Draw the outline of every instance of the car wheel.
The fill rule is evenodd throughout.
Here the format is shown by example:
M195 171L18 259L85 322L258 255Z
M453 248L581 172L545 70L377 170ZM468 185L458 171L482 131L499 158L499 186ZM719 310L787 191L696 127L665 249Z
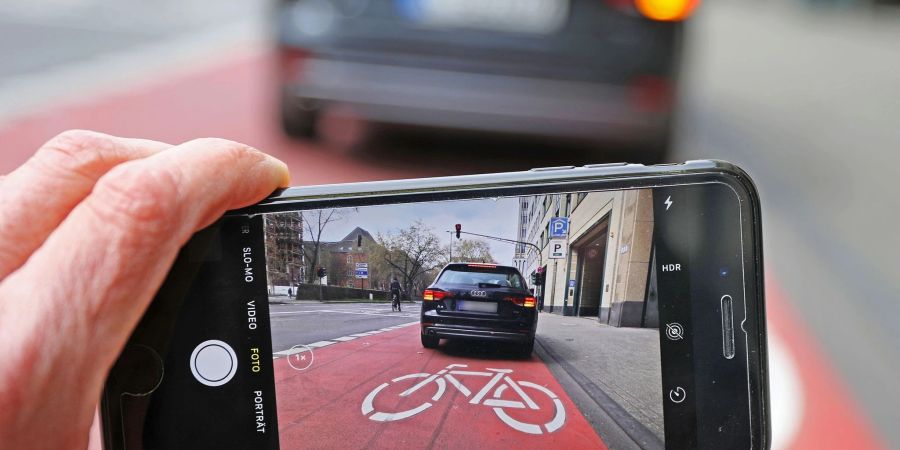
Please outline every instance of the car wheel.
M533 352L534 344L534 338L531 338L527 343L523 344L520 350L520 355L524 358L529 358Z
M435 336L430 336L423 334L421 336L421 342L423 347L431 349L437 348L439 343L439 338Z
M316 138L316 125L318 118L318 110L304 107L301 100L286 92L282 92L280 100L280 121L283 132L289 137L307 139L312 139Z

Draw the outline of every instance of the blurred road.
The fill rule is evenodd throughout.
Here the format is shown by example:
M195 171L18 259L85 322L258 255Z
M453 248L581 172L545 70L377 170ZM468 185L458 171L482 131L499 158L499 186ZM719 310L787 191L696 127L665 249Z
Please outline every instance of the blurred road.
M878 432L892 447L900 447L900 430L894 424L900 413L900 390L896 386L900 365L900 329L893 322L900 314L900 281L892 258L900 239L893 230L900 203L890 185L896 178L900 130L894 123L900 112L900 17L885 10L877 17L855 12L829 14L768 1L765 5L719 1L704 3L690 30L677 148L673 160L712 158L730 160L746 168L755 179L763 197L768 278L781 288L777 340L808 329L813 338L805 350L824 352L827 360L813 366L825 372L833 367ZM276 127L269 70L273 59L263 46L265 4L254 2L173 1L154 2L152 8L139 1L57 0L0 4L0 35L7 37L0 45L0 174L22 163L36 147L63 129L78 127L176 142L200 136L215 135L241 140L268 151L290 163L297 183L306 184L525 169L536 166L603 162L603 156L537 143L409 134L401 138L376 137L366 154L346 155L281 137ZM816 393L842 389L828 384ZM853 404L841 406L853 414Z

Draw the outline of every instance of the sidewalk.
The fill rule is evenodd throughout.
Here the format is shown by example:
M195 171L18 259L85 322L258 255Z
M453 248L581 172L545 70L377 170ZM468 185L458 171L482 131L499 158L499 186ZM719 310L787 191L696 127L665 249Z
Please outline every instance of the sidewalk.
M598 323L595 318L565 317L553 314L541 313L538 324L537 337L540 348L551 361L544 361L549 365L555 365L569 376L578 386L563 386L568 390L572 388L581 390L597 405L591 405L592 409L598 406L633 440L642 447L661 445L664 438L663 419L663 403L658 330L641 328L617 328ZM570 393L578 404L577 396Z

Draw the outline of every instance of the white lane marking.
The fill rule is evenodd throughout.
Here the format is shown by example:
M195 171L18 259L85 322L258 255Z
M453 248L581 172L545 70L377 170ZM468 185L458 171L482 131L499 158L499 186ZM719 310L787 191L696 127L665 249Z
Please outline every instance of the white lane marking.
M299 353L310 351L305 348L299 348L295 347L290 349L277 352L273 352L273 355L282 356L290 356Z
M341 342L344 342L389 331L392 331L406 327L419 324L419 321L415 321L371 331L344 336L321 341L306 345L309 347L319 348ZM273 352L273 359L289 356L306 350L301 349L289 349L284 351Z

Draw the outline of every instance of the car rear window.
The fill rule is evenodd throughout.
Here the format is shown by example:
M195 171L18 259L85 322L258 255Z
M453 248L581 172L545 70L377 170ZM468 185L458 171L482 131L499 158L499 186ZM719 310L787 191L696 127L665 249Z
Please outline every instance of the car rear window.
M509 269L470 268L468 267L453 267L445 270L438 279L438 283L444 283L474 285L485 284L522 289L525 285L520 275L516 272Z

